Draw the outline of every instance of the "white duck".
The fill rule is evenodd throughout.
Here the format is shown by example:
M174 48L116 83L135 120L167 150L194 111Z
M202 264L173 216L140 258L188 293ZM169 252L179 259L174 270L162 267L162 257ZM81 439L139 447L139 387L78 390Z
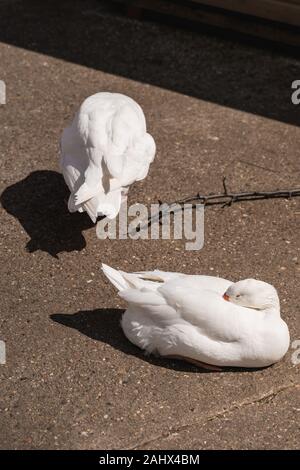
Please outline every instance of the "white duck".
M61 166L64 178L71 192L68 204L70 212L77 211L81 212L86 211L95 223L98 215L105 215L111 219L116 217L119 211L122 199L126 196L129 185L146 177L151 163L154 159L156 147L153 139L150 134L146 132L146 121L141 107L132 99L122 94L103 92L91 96L84 101L75 116L71 125L64 130L61 139Z
M129 305L122 318L121 324L126 337L137 346L149 353L155 353L162 356L180 358L207 368L213 366L254 367L264 367L279 361L287 352L289 345L289 333L287 325L280 317L280 305L276 289L272 285L253 279L248 279L233 283L222 278L198 275L189 275L159 271L135 273L130 274L102 265L103 273L119 291L119 295L126 300Z

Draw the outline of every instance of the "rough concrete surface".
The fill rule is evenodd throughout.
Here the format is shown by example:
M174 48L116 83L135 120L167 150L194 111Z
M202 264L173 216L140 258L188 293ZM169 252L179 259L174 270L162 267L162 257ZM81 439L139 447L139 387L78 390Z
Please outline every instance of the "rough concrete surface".
M0 407L0 447L14 449L94 449L98 448L209 449L286 449L299 447L299 365L292 364L292 348L280 363L263 370L208 373L180 362L146 357L124 338L119 324L124 305L98 268L102 262L124 270L160 269L219 275L233 280L254 277L273 283L279 291L283 316L289 325L292 341L299 339L300 199L276 200L236 204L229 208L208 208L205 213L205 247L199 251L185 251L184 241L98 240L93 226L85 215L69 214L65 203L68 192L59 173L58 140L61 132L82 100L92 93L103 90L117 91L130 95L140 103L146 114L149 130L156 140L158 152L147 179L134 185L130 191L129 202L151 203L158 200L169 201L201 191L205 193L221 191L223 174L232 190L290 188L299 186L300 172L300 108L291 103L291 82L300 78L300 61L278 51L160 24L130 20L100 1L2 1L0 5L0 77L7 85L7 104L0 106L1 272L0 339L6 341L7 363L0 366L1 382Z

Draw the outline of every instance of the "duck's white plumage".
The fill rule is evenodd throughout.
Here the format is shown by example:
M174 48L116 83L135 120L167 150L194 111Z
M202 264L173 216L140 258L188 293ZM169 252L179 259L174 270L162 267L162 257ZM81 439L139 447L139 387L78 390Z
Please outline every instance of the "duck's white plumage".
M103 272L117 288L121 297L127 301L128 307L122 318L122 327L125 334L130 341L149 353L157 353L162 356L174 356L217 366L250 367L264 367L279 361L287 351L289 344L289 334L287 326L280 316L279 300L275 288L269 284L251 279L236 283L216 277L163 272L158 271L128 274L103 265ZM225 292L230 293L231 301L227 302L223 296ZM247 307L240 304L246 303Z
M146 123L144 114L140 106L132 99L122 94L103 92L91 96L85 100L76 114L70 126L64 130L61 140L61 166L64 178L71 192L68 205L70 211L87 211L94 223L99 215L105 215L110 218L116 217L119 211L122 199L126 196L129 185L136 181L144 179L147 175L149 167L155 156L155 142L146 129Z

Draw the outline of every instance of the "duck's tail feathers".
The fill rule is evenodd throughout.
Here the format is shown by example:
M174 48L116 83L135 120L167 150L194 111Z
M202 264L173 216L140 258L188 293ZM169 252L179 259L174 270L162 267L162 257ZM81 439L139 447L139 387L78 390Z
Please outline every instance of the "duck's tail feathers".
M105 275L109 280L118 290L118 291L122 291L127 289L131 287L124 277L124 273L121 271L114 269L107 265L103 263L102 262L102 267L101 265L102 270Z
M80 159L75 157L71 154L62 154L61 161L61 168L65 181L69 188L71 193L69 198L68 207L70 212L81 212L86 211L93 222L96 223L98 216L105 216L109 219L113 219L118 215L122 201L122 193L125 192L119 182L114 182L114 189L105 193L104 188L99 188L98 192L93 197L88 197L79 204L76 204L75 195L80 188L84 185L84 168Z
M112 191L106 194L100 190L97 195L88 200L82 204L83 209L86 211L95 224L98 216L105 216L109 219L113 219L117 217L121 204L121 190L115 190L117 191Z
M80 204L76 205L74 198L74 192L71 193L68 206L70 212L74 212L78 210L80 212L86 211L93 222L96 223L98 216L105 216L109 219L113 219L116 218L119 212L122 200L121 188L118 190L112 191L106 194L105 192L100 190L95 196Z
M128 273L118 270L112 268L102 263L102 269L104 273L113 285L117 288L119 292L130 289L156 291L161 284L162 283L155 282L145 279L138 273Z

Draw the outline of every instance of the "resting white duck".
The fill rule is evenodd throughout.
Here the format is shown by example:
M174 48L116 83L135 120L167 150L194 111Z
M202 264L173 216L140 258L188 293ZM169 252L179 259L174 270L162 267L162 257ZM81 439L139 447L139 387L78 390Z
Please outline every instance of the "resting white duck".
M140 106L132 98L116 93L101 92L91 96L84 101L75 116L71 125L64 130L61 139L61 166L64 178L71 192L69 199L68 206L70 212L81 211L86 211L95 223L98 216L104 215L111 219L115 218L119 211L122 200L126 197L129 185L136 181L142 180L147 176L150 164L154 158L156 149L154 140L146 130L146 123L144 114Z
M121 324L126 337L137 346L149 353L158 354L162 356L182 359L205 368L216 369L223 366L253 368L268 366L280 360L289 348L289 332L286 323L281 319L279 298L276 289L270 284L254 279L247 279L235 283L221 278L201 275L190 275L158 271L133 273L127 273L116 270L106 265L101 265L105 275L118 290L120 295L129 305L122 318Z

